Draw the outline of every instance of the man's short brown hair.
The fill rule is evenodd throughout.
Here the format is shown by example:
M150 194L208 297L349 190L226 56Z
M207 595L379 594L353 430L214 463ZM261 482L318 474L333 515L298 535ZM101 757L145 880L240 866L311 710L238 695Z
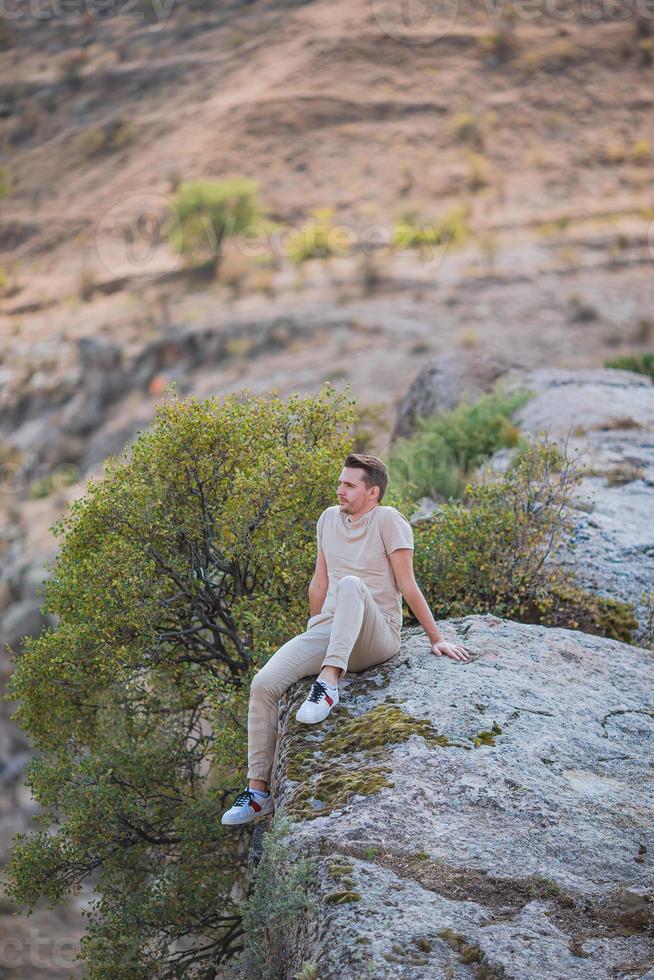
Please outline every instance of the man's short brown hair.
M352 467L364 469L364 473L362 479L368 489L375 485L379 487L379 491L378 502L381 502L388 485L388 472L386 466L380 459L375 456L357 453L349 454L344 463L344 467Z

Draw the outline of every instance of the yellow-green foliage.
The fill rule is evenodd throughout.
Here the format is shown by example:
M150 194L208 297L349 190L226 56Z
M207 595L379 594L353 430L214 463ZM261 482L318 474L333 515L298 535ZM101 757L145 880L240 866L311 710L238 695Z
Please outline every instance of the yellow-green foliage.
M86 492L53 528L63 538L51 578L46 581L44 610L59 617L58 625L27 641L11 680L8 696L20 703L14 716L42 753L30 766L28 783L43 815L41 833L16 838L7 874L7 892L22 905L44 897L57 903L98 868L100 900L92 914L84 945L91 980L113 976L148 977L174 974L170 939L188 935L202 921L203 941L215 944L214 964L234 944L234 886L242 877L244 853L220 822L220 813L239 782L244 761L247 698L251 676L289 635L303 630L306 620L306 591L315 562L315 520L333 500L334 479L352 445L353 400L325 384L316 396L280 400L276 393L252 399L247 391L204 401L174 397L160 404L152 427L141 432L124 457L109 457L103 481L89 480Z
M620 369L645 374L654 379L654 352L647 352L641 355L624 355L604 362L604 367Z
M475 468L499 448L516 446L519 442L519 431L511 419L512 414L530 398L526 390L507 395L500 379L492 390L472 403L464 401L451 411L441 412L429 417L417 416L415 423L415 434L409 438L399 439L393 444L388 461L390 479L393 486L415 501L425 496L453 498L462 496Z
M473 744L477 747L484 745L495 745L495 736L503 733L501 728L495 721L492 726L491 730L478 732L478 735L473 738Z
M9 170L4 166L0 166L0 199L8 196L11 190L11 178Z
M332 256L341 256L349 254L353 245L351 233L347 228L336 225L333 221L333 208L321 208L312 212L312 219L289 235L286 246L287 254L291 260L298 264L313 258L328 258Z
M572 490L581 478L580 470L542 433L539 440L521 450L504 476L492 482L468 485L463 501L443 505L430 520L416 526L414 568L422 590L437 620L489 612L505 618L580 629L629 642L636 622L631 605L593 595L576 584L573 573L544 562L569 536L574 518L567 506Z
M394 226L392 239L394 248L398 250L410 248L423 248L427 246L454 246L462 244L466 241L470 233L469 222L470 210L467 205L462 205L449 210L438 222L421 225L417 223L417 215L410 212L405 214Z
M190 266L209 264L217 268L221 258L222 247L228 240L246 232L251 235L264 232L269 226L257 197L260 185L257 180L236 176L219 181L201 179L184 182L180 186L162 231L174 249L183 256Z

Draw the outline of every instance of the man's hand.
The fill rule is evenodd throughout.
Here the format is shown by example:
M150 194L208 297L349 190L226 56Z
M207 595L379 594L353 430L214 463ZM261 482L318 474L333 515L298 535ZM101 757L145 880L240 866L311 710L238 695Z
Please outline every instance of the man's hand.
M469 661L470 658L464 646L457 644L453 644L445 640L436 641L431 643L431 652L438 656L446 656L459 661Z

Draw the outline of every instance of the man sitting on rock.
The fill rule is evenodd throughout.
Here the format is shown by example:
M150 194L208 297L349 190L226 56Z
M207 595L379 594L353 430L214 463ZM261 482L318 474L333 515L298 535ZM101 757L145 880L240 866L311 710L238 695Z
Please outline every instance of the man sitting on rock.
M357 672L385 662L399 652L401 644L402 595L430 639L432 653L459 661L469 660L465 647L444 641L413 573L413 528L396 507L380 505L389 480L385 464L375 456L354 453L346 458L338 484L338 503L323 510L317 522L317 561L309 589L310 617L305 631L283 644L256 674L251 682L248 721L248 786L222 816L222 824L237 825L248 823L273 811L273 802L269 786L274 757L279 698L298 679L319 672L296 716L298 721L309 724L321 722L339 702L338 680L348 669Z

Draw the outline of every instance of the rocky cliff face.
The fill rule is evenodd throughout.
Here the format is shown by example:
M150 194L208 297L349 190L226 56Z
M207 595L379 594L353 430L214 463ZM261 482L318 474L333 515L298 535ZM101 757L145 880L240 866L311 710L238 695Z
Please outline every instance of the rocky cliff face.
M299 726L293 715L305 694L302 682L290 689L282 702L275 786L278 809L292 817L291 853L313 858L318 872L311 890L318 911L300 924L286 948L286 976L293 977L306 963L315 963L320 980L355 978L546 978L654 977L654 883L652 809L654 710L652 703L653 652L576 631L525 625L486 615L440 623L445 635L465 643L472 656L467 665L432 656L421 628L405 629L403 647L395 660L361 675L348 674L342 683L343 700L333 715L319 726Z

